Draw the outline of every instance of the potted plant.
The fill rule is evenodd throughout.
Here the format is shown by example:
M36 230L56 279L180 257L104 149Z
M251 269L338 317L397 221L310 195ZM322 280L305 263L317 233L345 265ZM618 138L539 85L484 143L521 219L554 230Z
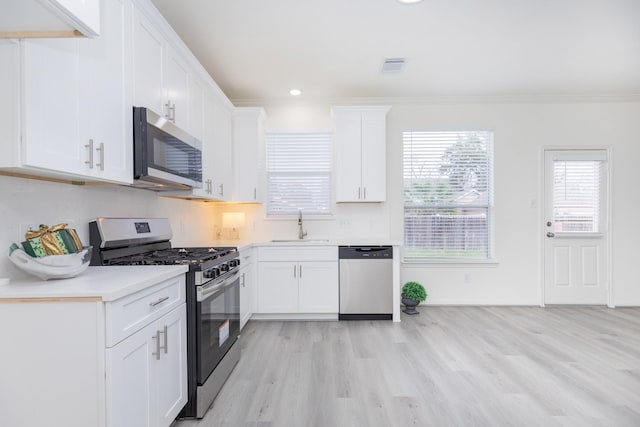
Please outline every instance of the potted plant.
M404 313L412 315L420 313L414 308L421 302L425 301L427 297L427 293L424 288L420 283L411 281L404 284L402 288L402 302L405 306Z

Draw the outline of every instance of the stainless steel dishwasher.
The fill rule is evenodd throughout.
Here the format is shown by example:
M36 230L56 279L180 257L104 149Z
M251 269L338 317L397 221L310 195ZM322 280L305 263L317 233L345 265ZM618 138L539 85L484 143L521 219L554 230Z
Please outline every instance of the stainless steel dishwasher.
M339 276L340 286L339 319L343 320L392 319L393 305L392 285L393 279L393 252L391 246L339 246Z

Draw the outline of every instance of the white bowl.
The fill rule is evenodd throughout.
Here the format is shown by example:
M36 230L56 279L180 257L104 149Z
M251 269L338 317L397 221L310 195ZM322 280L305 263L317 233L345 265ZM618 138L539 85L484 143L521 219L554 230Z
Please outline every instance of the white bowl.
M10 249L9 259L20 269L43 280L71 278L80 274L88 268L91 257L92 247L86 247L81 251L75 254L57 255L51 255L43 257L32 257L16 245L12 245Z

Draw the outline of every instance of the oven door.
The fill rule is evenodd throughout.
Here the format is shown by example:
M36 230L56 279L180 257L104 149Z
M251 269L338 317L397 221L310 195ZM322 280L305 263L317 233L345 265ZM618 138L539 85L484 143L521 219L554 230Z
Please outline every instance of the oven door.
M215 368L238 338L240 331L239 286L239 272L236 270L220 280L217 279L199 287L197 291L196 345L198 358L197 363L197 373L198 385L203 385Z

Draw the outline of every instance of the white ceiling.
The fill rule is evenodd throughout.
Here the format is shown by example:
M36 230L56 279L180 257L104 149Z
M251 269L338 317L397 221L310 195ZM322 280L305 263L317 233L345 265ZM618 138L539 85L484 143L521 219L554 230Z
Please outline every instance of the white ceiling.
M427 0L414 5L404 5L391 0L151 0L228 96L235 102L270 102L289 97L288 89L301 88L305 99L355 99L366 98L421 99L465 97L640 96L640 0ZM384 59L390 57L407 57L404 72L383 75L380 71Z

